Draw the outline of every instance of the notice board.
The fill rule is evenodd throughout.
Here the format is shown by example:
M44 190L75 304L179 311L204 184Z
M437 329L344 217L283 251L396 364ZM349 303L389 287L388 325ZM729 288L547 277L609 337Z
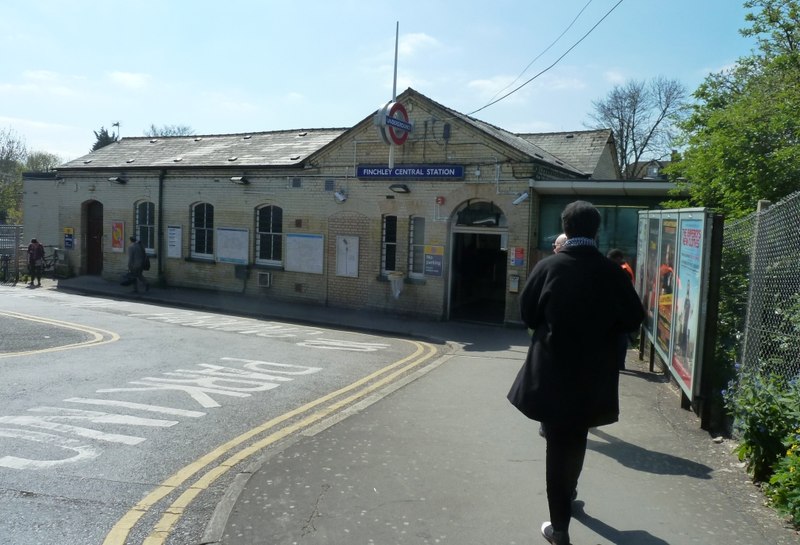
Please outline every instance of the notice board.
M286 251L285 270L287 271L323 274L324 238L322 234L286 234Z
M217 246L217 261L221 262L247 265L249 254L248 249L249 233L249 229L229 228L216 228Z

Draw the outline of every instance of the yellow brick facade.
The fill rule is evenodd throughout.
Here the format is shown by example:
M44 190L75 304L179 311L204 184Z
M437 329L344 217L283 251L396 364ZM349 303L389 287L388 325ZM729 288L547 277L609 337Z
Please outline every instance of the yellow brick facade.
M394 165L457 165L464 168L463 180L421 179L358 179L358 166L389 164L390 148L381 139L370 117L303 159L299 166L283 167L223 164L211 169L187 166L188 158L159 166L97 167L88 162L83 169L74 161L55 180L26 183L26 221L38 222L47 233L39 233L50 244L61 242L64 227L75 229L75 247L66 252L74 273L87 275L98 256L90 256L91 231L89 210L102 211L101 275L116 280L126 271L128 236L134 233L136 204L146 201L154 203L159 231L147 278L164 286L176 286L242 293L265 300L285 300L448 319L452 312L455 276L469 271L453 270L453 257L459 232L468 232L467 238L496 237L503 248L491 250L505 259L505 268L495 262L486 279L501 287L502 323L519 323L517 294L511 288L511 277L517 277L521 288L530 266L531 249L535 246L538 198L529 188L529 179L547 171L519 149L457 117L435 103L413 93L403 99L414 128L405 144L394 148ZM256 265L256 210L265 204L281 208L283 237L300 234L322 236L322 273L286 271L286 241L282 267ZM213 227L248 230L246 278L237 277L235 264L192 258L192 207L201 202L214 206ZM413 277L408 269L411 218L424 217L424 246L442 250L441 269ZM393 297L389 278L381 273L383 216L397 217L396 265L405 278L399 298ZM500 226L456 226L459 210L476 203L486 203L503 213ZM357 241L357 276L337 275L337 240ZM168 257L168 227L180 226L180 257ZM123 252L112 247L111 221L125 224ZM410 193L395 193L388 188L394 182L408 185ZM259 287L258 274L271 272L271 286ZM526 190L532 197L517 205L511 203ZM236 175L246 178L247 185L231 182ZM336 190L347 195L342 203L333 196ZM125 160L124 139L120 144L120 161ZM108 179L115 176L124 177L124 185ZM43 221L44 213L56 220Z

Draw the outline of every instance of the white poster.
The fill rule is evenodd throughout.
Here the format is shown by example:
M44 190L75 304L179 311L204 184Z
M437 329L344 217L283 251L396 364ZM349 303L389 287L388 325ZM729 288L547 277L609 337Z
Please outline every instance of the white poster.
M287 271L323 274L324 239L323 235L311 234L295 234L291 233L286 235L286 251L285 270Z
M167 226L167 258L182 258L182 226L178 225Z
M353 236L341 236L337 236L336 249L336 276L358 277L359 240L359 237Z
M249 230L245 229L220 227L216 229L217 245L216 257L218 262L230 263L244 265L248 264L249 254Z

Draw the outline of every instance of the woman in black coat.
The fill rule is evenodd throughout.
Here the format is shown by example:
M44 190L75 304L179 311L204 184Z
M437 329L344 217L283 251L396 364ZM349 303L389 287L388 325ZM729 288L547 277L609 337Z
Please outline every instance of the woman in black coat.
M636 330L644 317L644 311L632 284L620 267L599 252L594 242L600 223L600 214L594 206L584 200L568 204L562 214L562 225L568 239L560 252L539 262L529 276L520 298L522 320L533 332L527 358L508 396L509 400L528 417L541 422L547 442L546 473L548 502L552 521L542 524L542 533L551 544L569 545L568 527L571 516L571 502L583 464L589 428L616 422L619 414L617 345L620 335Z

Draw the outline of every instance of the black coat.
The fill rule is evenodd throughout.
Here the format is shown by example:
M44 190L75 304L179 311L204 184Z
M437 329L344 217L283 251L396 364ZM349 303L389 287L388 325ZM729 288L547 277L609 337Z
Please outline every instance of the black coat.
M606 258L593 246L566 246L557 254L544 259L537 264L529 276L520 298L522 320L533 332L526 360L508 396L509 400L528 417L543 422L566 423L590 427L616 422L619 416L617 347L620 335L636 330L644 317L644 310L631 282L619 265Z

